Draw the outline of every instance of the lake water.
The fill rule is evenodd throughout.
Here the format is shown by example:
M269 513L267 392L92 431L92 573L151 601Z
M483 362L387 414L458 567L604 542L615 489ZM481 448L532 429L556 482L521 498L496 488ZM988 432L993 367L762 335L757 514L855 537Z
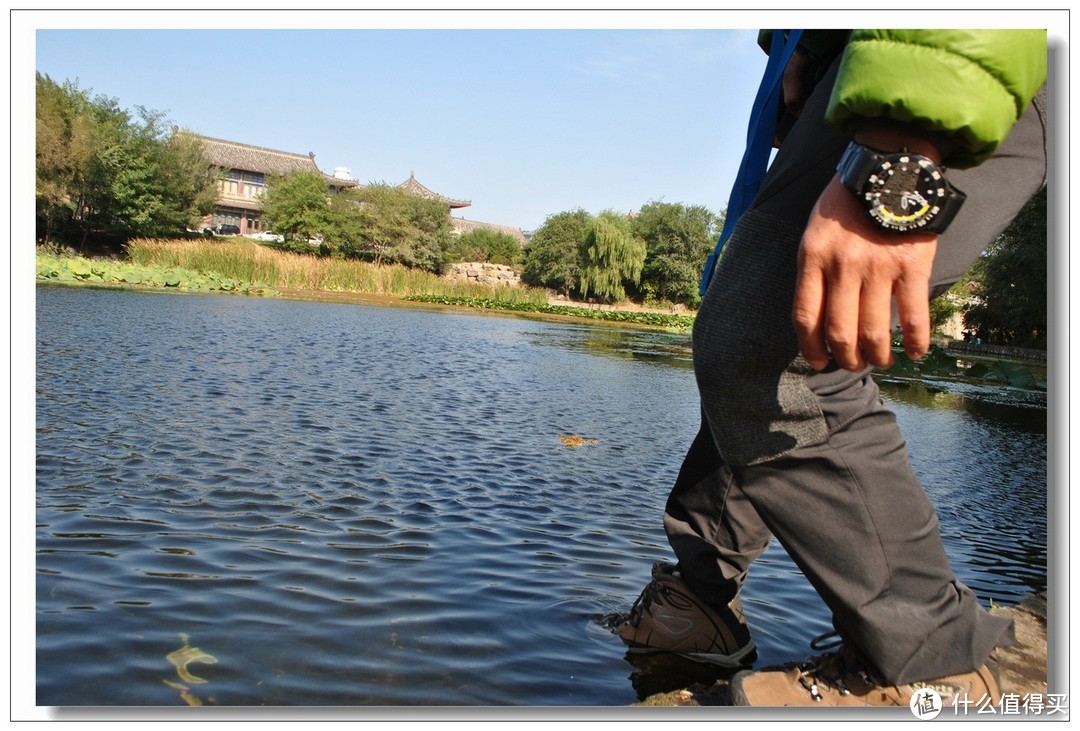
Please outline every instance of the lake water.
M652 562L671 558L660 523L664 500L699 421L687 337L658 331L435 310L243 298L37 287L36 683L38 705L619 706L709 675L711 669L661 656L634 666L601 618L627 609L647 580ZM941 513L942 530L957 573L985 602L1010 603L1046 586L1046 395L964 384L895 381L883 385L908 437L915 466ZM808 655L808 639L829 628L828 613L775 542L753 569L743 596L763 665ZM560 435L596 440L568 448Z

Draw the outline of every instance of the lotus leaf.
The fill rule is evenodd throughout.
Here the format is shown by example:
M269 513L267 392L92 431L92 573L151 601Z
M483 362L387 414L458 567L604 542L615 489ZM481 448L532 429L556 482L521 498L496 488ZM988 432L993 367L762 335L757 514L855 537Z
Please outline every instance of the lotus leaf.
M84 260L77 259L68 262L68 268L72 276L73 276L79 279L85 279L91 276L91 268L89 263Z

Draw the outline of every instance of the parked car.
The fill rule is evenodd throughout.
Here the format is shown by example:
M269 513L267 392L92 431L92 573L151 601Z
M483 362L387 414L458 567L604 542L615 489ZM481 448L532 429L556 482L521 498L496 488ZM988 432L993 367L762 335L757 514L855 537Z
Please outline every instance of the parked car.
M251 236L251 238L260 241L270 241L280 243L284 242L284 236L268 231L262 231Z
M241 233L239 225L220 225L216 232L219 235L238 235Z

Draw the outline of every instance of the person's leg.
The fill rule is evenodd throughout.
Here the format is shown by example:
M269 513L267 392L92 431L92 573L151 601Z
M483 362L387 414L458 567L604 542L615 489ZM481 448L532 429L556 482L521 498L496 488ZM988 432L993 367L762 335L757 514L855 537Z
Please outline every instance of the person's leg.
M869 376L838 371L816 374L800 356L789 319L801 229L818 193L831 177L847 138L821 123L825 99L816 93L780 151L754 207L742 217L732 236L698 315L694 335L695 368L704 410L720 455L735 473L735 485L806 573L833 612L839 630L858 647L888 682L897 682L970 670L983 661L996 642L1007 638L1007 627L989 618L966 589L955 581L941 545L934 511L911 470L901 435ZM976 171L949 174L968 195L968 202L941 241L933 280L938 290L960 275L1041 185L1045 169L1042 124L1030 111L997 155ZM688 582L708 573L737 583L746 566L725 562L724 550L739 543L736 535L701 537L718 545L716 570L688 564ZM673 547L710 524L685 520L674 522Z
M767 548L771 535L754 508L733 482L733 474L720 457L707 422L703 420L701 428L685 458L665 508L664 527L684 579L697 596L712 606L724 606L737 596L752 562Z
M790 295L795 284L791 239L796 245L817 193L832 176L848 138L822 124L799 123L790 132L764 182L762 195L782 201L788 221L774 216L762 229L743 221L735 228L696 316L694 335L695 368L703 405L703 424L685 459L665 507L664 527L685 579L698 595L716 606L738 594L751 562L766 549L771 534L740 490L716 444L724 443L728 459L747 461L750 455L782 453L796 444L788 432L807 432L810 441L823 439L826 431L819 423L820 410L808 389L781 388L780 383L798 386L809 367L796 372L789 366L798 354L793 340L777 336L790 329ZM819 85L802 118L821 117L835 73L834 67ZM725 353L742 353L733 359L723 360ZM737 392L737 398L728 397L727 385ZM745 218L756 221L753 210ZM719 380L725 389L712 387ZM723 434L712 433L715 425Z

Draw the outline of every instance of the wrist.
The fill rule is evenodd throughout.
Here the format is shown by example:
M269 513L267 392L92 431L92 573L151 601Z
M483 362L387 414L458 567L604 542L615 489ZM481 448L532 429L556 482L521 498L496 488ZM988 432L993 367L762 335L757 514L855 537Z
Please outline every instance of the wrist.
M854 140L846 149L837 167L840 182L851 194L854 200L861 202L870 218L883 229L894 232L921 232L939 234L945 230L963 203L965 196L946 179L944 169L922 150L941 152L921 143L919 138L902 135L868 135L878 144L902 144L901 151L891 152Z
M854 137L856 142L882 152L897 152L905 150L919 154L929 158L936 164L940 165L947 156L950 146L948 140L940 135L928 133L908 125L879 123L865 126L856 130Z

